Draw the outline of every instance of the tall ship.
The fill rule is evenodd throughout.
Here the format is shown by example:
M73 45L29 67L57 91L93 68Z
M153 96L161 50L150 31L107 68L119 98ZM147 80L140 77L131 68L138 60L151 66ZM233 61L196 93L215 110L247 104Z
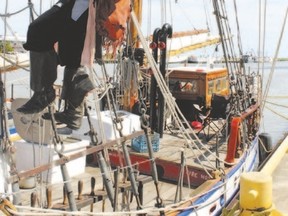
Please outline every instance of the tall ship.
M95 53L92 65L82 65L84 69L94 81L96 88L89 92L85 99L85 113L79 129L74 130L56 122L54 116L63 109L63 101L60 97L62 90L62 84L52 86L56 92L56 100L43 111L35 114L23 114L16 110L28 101L29 94L26 98L6 97L6 80L1 77L1 144L0 209L4 215L177 215L221 215L224 208L228 207L238 194L241 174L258 169L268 156L263 147L269 148L269 138L260 131L263 103L262 78L259 72L252 72L247 69L242 53L240 40L236 43L230 32L230 21L225 2L218 0L212 0L211 5L217 30L216 37L208 29L174 32L172 23L164 22L149 35L145 37L142 31L142 0L96 1L90 0L89 17L112 7L100 32L98 28L86 31L95 37ZM182 53L215 45L223 52L223 64L217 66L213 64L186 66ZM28 4L32 15L34 11L32 1L28 0ZM49 112L52 120L43 119L43 114ZM1 72L9 74L4 63ZM10 65L17 69L17 64L10 61ZM168 8L164 0L161 7ZM182 3L175 0L175 5ZM64 71L59 66L59 73ZM174 60L177 55L179 61Z

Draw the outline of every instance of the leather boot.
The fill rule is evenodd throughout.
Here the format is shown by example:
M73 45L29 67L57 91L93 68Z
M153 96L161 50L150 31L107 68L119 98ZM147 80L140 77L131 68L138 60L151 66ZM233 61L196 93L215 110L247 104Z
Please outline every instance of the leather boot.
M22 113L25 114L32 114L41 112L43 110L50 104L54 101L56 96L55 93L53 86L51 86L51 87L43 89L42 91L38 92L34 92L34 93L30 100L26 101L28 102L26 103L17 109L17 111Z
M71 83L70 84L70 92L67 92L69 96L65 95L67 98L65 108L63 112L56 112L54 115L55 120L62 123L66 124L68 128L73 129L71 130L76 130L80 128L82 123L82 119L84 114L84 100L87 93L95 88L94 84L90 79L89 75L88 75L83 67L79 67L81 68L78 68L76 73L73 78ZM50 119L51 117L49 113L45 113L42 117L45 119Z
M53 87L53 84L56 79L57 73L57 56L55 51L53 50L45 52L38 52L30 51L30 66L31 70L30 79L30 88L35 92L29 101L17 109L17 111L26 114L31 114L40 112L46 108L50 104L55 100L55 91Z
M56 121L67 125L67 127L73 130L76 130L80 128L82 123L82 119L84 114L84 99L80 105L76 106L72 102L68 100L66 105L66 109L62 112L58 112L54 113L54 117ZM45 113L43 116L44 119L47 118L47 114L49 113Z
M71 86L71 90L72 94L73 102L78 105L81 104L84 98L87 94L89 92L95 88L96 87L94 82L91 79L89 75L84 67L79 67L72 80Z
M61 99L65 101L69 98L69 92L73 91L72 90L72 82L73 78L75 75L77 71L77 69L65 67L64 72L63 82L61 94Z

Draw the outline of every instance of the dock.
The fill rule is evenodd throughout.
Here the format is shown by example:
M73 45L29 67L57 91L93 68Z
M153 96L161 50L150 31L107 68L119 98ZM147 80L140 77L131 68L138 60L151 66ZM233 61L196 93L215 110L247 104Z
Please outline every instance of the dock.
M258 183L264 185L258 185L256 178L254 184L258 186L259 188L255 188L254 195L254 200L260 200L256 197L261 196L259 191L258 191L261 187L262 191L267 192L266 190L271 190L272 197L267 197L261 200L266 203L271 198L273 207L272 205L271 209L265 210L265 208L256 212L260 213L266 211L266 213L270 215L279 215L283 216L288 214L287 198L288 188L288 174L288 136L278 143L271 153L264 162L264 165L260 167L259 171L254 174L260 174L264 177L266 176L272 179L272 185L270 189L269 183L262 181ZM227 208L223 210L223 215L239 215L239 212L241 212L241 202L239 199L240 193L238 193ZM253 200L252 196L247 195L247 200ZM246 188L246 186L240 184L240 192L242 186ZM255 206L259 205L256 201ZM247 187L252 187L253 183L252 184ZM268 191L268 195L270 192Z

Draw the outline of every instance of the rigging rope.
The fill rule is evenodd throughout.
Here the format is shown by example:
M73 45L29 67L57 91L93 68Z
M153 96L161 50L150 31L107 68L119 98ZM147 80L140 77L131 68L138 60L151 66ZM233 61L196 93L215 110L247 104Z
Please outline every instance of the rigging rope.
M176 107L176 110L174 110L173 106L175 106L175 102L172 101L174 101L173 99L169 101L168 100L167 105L169 102L169 105L168 105L173 112L172 116L180 122L179 125L182 126L183 126L183 124L178 116L178 113L176 116L177 111L179 111L179 108ZM191 138L192 137L188 134L188 131L186 134L183 130L183 133L188 144L190 146L191 143L195 145L195 146L192 146L191 149L196 146L198 148L198 147ZM164 89L164 93L167 89L164 88L166 88L165 85L165 81L164 81L162 86L161 81L159 77L158 79L160 80L159 82L161 86L162 89ZM169 96L171 96L170 95L167 90L166 95ZM189 132L191 132L191 130L194 134L193 130L190 128L189 127L190 131ZM186 124L189 125L188 122L185 121ZM203 155L206 159L206 160L210 161L204 156L206 155ZM207 172L209 176L209 172L207 170ZM199 161L201 164L202 165L201 161ZM199 160L197 156L196 159L198 159ZM194 133L195 136L196 138L197 136L195 135ZM108 88L107 88L108 90L110 89ZM169 97L168 97L169 99L171 98ZM156 210L159 211L159 209ZM196 149L199 150L200 150L200 149ZM212 167L214 168L213 165ZM204 169L206 170L205 167ZM129 214L131 213L130 211ZM182 115L181 117L183 117ZM201 152L203 151L199 151ZM77 215L79 215L78 213Z
M276 103L269 101L266 100L266 103L272 104L280 107L288 108L288 105L285 105Z
M214 9L216 12L217 23L219 31L221 38L222 44L226 65L228 71L231 93L231 100L234 105L235 111L234 109L235 114L239 114L245 111L251 104L250 98L249 79L250 77L246 73L242 58L242 47L240 37L240 31L237 10L236 1L234 1L235 20L237 28L237 36L238 48L240 56L240 61L238 62L236 55L233 41L231 37L232 35L231 30L229 26L229 20L227 11L224 2L218 3L220 1L213 1Z
M265 60L264 62L265 48L266 32L266 25L267 9L266 11L267 4L267 0L264 0L264 6L263 11L264 9L263 20L263 29L262 38L263 36L262 45L262 54L258 56L259 59L262 55L263 60L262 63L262 76L264 76L264 66ZM261 47L259 47L259 55L261 51Z
M270 107L266 105L265 108L266 108L272 112L285 119L288 120L288 116L286 116L282 114L281 113L276 111Z
M130 157L124 140L121 144L122 148L122 151L124 155L124 160L128 167L128 173L131 184L131 188L136 200L138 209L142 209L138 191L137 190L136 182ZM122 121L117 112L116 105L114 101L113 93L110 89L108 96L109 99L110 97L111 107L112 105L111 113L113 110L113 115L111 115L111 118L113 118L115 126L121 138L122 137L124 136L123 131L123 126ZM108 75L109 74L106 74L106 78Z
M264 108L265 104L268 94L272 80L273 74L274 76L274 71L276 63L276 59L277 60L280 47L282 40L282 36L283 38L286 23L287 19L288 11L288 7L287 7L285 15L283 22L282 28L280 34L275 53L272 63L271 69L269 75L266 87L264 91L263 98L263 102L261 108L262 109Z
M112 111L112 103L111 99L109 95L109 93L113 90L110 84L110 79L109 77L104 63L102 61L101 68L102 75L104 79L104 87L107 91L107 95L106 93L105 96L107 100L106 105L108 106L109 114L111 118L112 123L114 115ZM117 131L116 125L114 124L112 124L113 130L113 134L115 138L119 137ZM117 146L118 153L122 144L118 141L116 146ZM122 159L120 159L119 162L120 162L120 166L123 167L123 163ZM118 75L114 76L112 77L118 77ZM103 123L102 125L102 126L104 130ZM120 156L119 154L119 158L122 158ZM109 158L108 156L107 159ZM117 97L116 95L115 97Z
M31 7L29 5L25 7L24 8L12 13L8 13L2 14L0 12L0 17L6 18L9 17L16 15L24 11L29 8Z
M17 174L16 164L15 160L15 156L16 150L12 143L10 139L10 135L8 127L8 113L6 103L6 92L5 87L6 75L4 72L4 79L2 78L3 74L0 74L0 120L1 144L0 142L1 148L1 154L0 156L2 156L1 160L3 164L2 167L4 166L4 172L8 171L6 170L6 164L8 165L10 169L10 173L4 173L6 178L11 174ZM6 41L7 27L7 18L5 17L3 18L2 18L4 22L4 41ZM14 182L11 186L13 192L18 192L19 190L19 186L18 182ZM19 195L13 195L13 202L17 204L21 204L21 199ZM6 179L4 183L4 188L5 192L8 192L8 189ZM5 13L7 13L8 7L8 0L6 0ZM4 45L3 49L4 55L5 56L6 51ZM5 60L4 62L4 67L5 65Z
M166 103L172 116L176 121L176 126L182 128L181 132L187 144L193 153L195 158L199 163L204 171L211 177L212 177L207 169L203 164L201 160L196 155L193 148L195 148L205 160L209 163L210 167L216 170L216 168L205 155L196 144L194 140L195 139L197 143L200 143L201 147L211 154L213 157L218 159L224 163L224 160L216 156L208 147L203 144L193 130L190 125L184 117L172 96L168 87L167 86L165 81L156 65L156 63L150 53L147 44L144 43L145 40L140 29L135 15L132 10L131 16L134 23L138 31L139 37L142 42L145 51L149 62L160 89L162 92L167 102ZM189 129L184 130L184 123ZM194 139L190 136L193 135Z

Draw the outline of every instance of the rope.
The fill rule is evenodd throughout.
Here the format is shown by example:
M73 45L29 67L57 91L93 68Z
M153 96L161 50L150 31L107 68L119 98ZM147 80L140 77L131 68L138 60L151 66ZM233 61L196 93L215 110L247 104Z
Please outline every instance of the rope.
M288 116L286 116L282 114L281 113L276 111L270 107L266 105L265 108L266 108L277 115L287 120L288 120Z
M25 11L25 10L30 8L29 4L28 6L24 7L24 8L17 11L13 13L9 13L1 14L0 12L0 17L7 18L18 14L24 11Z
M7 57L5 56L8 56L4 53L5 54L1 53L0 52L0 57L2 57L4 61L6 61L10 63L12 68L13 66L24 70L26 71L30 71L30 70L26 68L27 67L21 65L21 62L16 61L16 62L13 61ZM5 69L5 64L3 65L4 67Z
M269 95L271 96L267 96L267 98L271 98L276 99L276 98L283 99L288 98L288 96L284 95L279 95L277 96L273 95Z
M15 155L16 150L12 143L10 139L10 135L8 127L8 113L6 103L6 94L5 87L6 75L4 72L4 80L1 73L0 78L0 107L1 123L0 121L1 142L0 147L1 145L1 160L3 164L2 167L4 170L5 178L6 178L11 174L17 174ZM7 32L7 24L6 17L0 17L3 19L4 23L4 43L5 41ZM11 186L13 192L17 192L19 191L19 187L18 182L13 182ZM17 195L13 195L13 201L18 204L21 203L21 198ZM4 183L4 189L6 193L8 190L8 186L6 180ZM8 0L6 0L5 11L7 14L8 6ZM4 57L6 52L4 45L3 53L4 51ZM10 173L6 172L8 171L8 167L6 166L9 166L10 170L9 169ZM5 61L3 57L4 62L3 66L5 67Z
M259 137L258 140L262 147L266 153L271 153L273 150L274 149L268 150L264 144L264 143Z
M128 168L128 173L131 184L131 188L136 200L138 209L142 209L141 204L138 191L137 192L137 187L133 169L131 162L131 161L127 148L127 147L123 141L121 144L125 162L127 164ZM113 96L113 93L110 89L109 93L108 98L110 97L111 107L112 105L111 113L113 110L113 115L111 115L111 119L113 116L113 121L115 125L115 127L121 137L123 137L123 126L122 121L117 112L116 107ZM107 74L106 72L106 76L107 78Z
M76 212L78 213L72 212L68 214L67 212L64 213L60 211L49 210L45 211L43 209L39 209L39 210L40 211L45 212L45 216L46 215L50 215L46 213L46 212L50 213L52 215L58 214L63 215L61 214L70 215L116 215L133 214L134 212L134 211L124 212L119 212L113 213L109 212L105 213L94 213ZM149 209L149 208L142 211L135 211L135 213L148 212L153 212L161 210L185 210L197 207L200 205L193 205L188 208L175 208L176 205L172 205L171 207L167 206L167 208L159 209L155 210L155 208L153 209ZM223 182L222 184L215 188L211 189L211 190L206 192L192 197L191 200L204 195L207 193L209 193L208 194L217 189L223 185L225 184ZM21 215L40 215L44 213L32 213L30 212L26 214L21 212ZM37 208L31 208L29 207L27 208L20 206L17 208L22 209L20 208L36 211L38 210ZM15 216L16 215L20 215L15 212L13 212ZM182 203L186 203L184 202L180 202L180 204ZM224 190L223 195L225 192ZM212 200L211 204L213 202Z
M162 92L164 97L165 97L169 110L176 121L177 126L179 125L180 127L184 129L184 126L180 118L184 119L185 123L189 126L191 131L188 131L195 135L196 140L198 138L180 111L180 110L172 97L170 92L167 86L165 81L156 65L155 61L151 55L148 55L148 59L151 66L160 89ZM188 132L185 132L183 129L182 134L186 134L186 141L188 141L187 138L190 138L189 142L190 141L195 144L194 142L191 138ZM146 44L143 44L146 54L149 54L149 49ZM143 42L144 38L142 34L138 35ZM178 115L177 111L179 112L181 116L180 117ZM138 33L142 33L139 28ZM133 13L132 11L132 15L134 15ZM197 140L201 142L199 139ZM196 148L198 148L196 145Z
M277 58L278 58L278 55L281 43L285 28L288 12L288 6L286 10L285 16L282 27L278 42L274 57L272 63L271 71L270 71L268 79L265 90L264 91L263 98L264 102L262 104L261 111L264 108L266 99L268 94L274 72L275 67Z
M285 105L276 103L269 101L265 100L266 103L272 104L276 106L287 108L288 108L288 105Z
M175 119L177 119L179 125L184 128L183 125L183 124L178 115L177 111L179 111L179 108L176 106L176 108L172 106L175 106L175 103L173 98L172 98L166 88L165 81L160 79L162 78L161 77L157 79L161 80L159 82L161 86L161 89L163 89L165 93L168 97L167 104L170 109L173 113L174 114L172 114ZM191 137L187 132L182 131L182 133L184 136L187 143L194 153L194 152L193 148L196 147L199 152L202 153L202 152L195 143ZM194 132L186 120L184 123L185 124L189 126L189 132L192 132L195 136L198 142L199 141L206 149L205 145L202 144L198 138L194 133ZM51 211L51 215L55 215L56 212L52 211L54 212ZM109 90L109 87L107 87L105 91L106 91L106 94ZM208 157L207 159L205 155L202 156L209 162ZM207 148L206 150L208 151L214 155L214 153L213 153ZM77 212L77 215L84 215L81 213ZM204 169L207 173L209 176L209 172L204 168ZM131 214L130 210L127 214ZM33 215L33 213L29 213L29 215ZM24 214L26 213L22 214L22 212L21 211L21 215L26 215ZM195 145L193 147L191 144L191 143ZM199 158L197 157L195 158L199 160ZM201 165L202 165L201 161L199 161ZM142 211L137 211L137 213L138 213ZM116 216L119 213L115 213ZM160 209L157 209L157 213L159 210ZM104 94L101 95L104 96ZM183 117L182 114L181 117ZM213 166L212 166L213 168L215 167ZM40 210L43 211L43 209ZM67 214L66 211L65 214ZM72 211L71 214L73 214ZM123 214L123 212L120 213ZM103 213L100 214L103 215ZM108 214L111 215L111 213ZM34 207L33 210L35 209ZM35 215L37 214L36 212Z
M172 116L176 121L176 125L183 129L180 132L185 140L189 148L192 152L195 158L201 166L203 170L207 173L208 176L212 177L205 166L204 166L202 161L196 155L193 148L194 148L198 151L205 161L207 161L212 169L216 169L215 165L212 164L200 149L191 136L193 136L195 140L199 143L202 149L204 149L211 154L214 158L226 163L223 159L216 156L214 152L211 151L208 147L204 145L198 137L193 130L190 125L184 117L172 96L169 89L165 82L165 81L156 65L156 63L150 53L147 44L142 43L152 70L156 79L160 89L165 97L167 106ZM136 23L137 21L136 16L132 10L131 16L137 28L139 37L142 42L145 40L140 29L138 24ZM184 123L188 127L186 131L184 125Z
M109 95L109 94L112 90L111 86L109 82L109 79L108 74L106 70L105 64L102 64L101 67L102 74L105 79L105 81L104 85L107 90L107 94L106 95L108 108L111 119L112 123L113 122L113 118L112 105L111 99ZM112 124L113 128L113 134L115 138L119 137L117 131L116 125L114 124ZM119 141L117 144L117 148L118 152L119 152L121 144ZM123 167L123 162L124 161L120 160L120 166ZM104 130L103 123L102 125L102 126ZM107 87L110 86L110 88ZM107 158L109 158L108 156Z

